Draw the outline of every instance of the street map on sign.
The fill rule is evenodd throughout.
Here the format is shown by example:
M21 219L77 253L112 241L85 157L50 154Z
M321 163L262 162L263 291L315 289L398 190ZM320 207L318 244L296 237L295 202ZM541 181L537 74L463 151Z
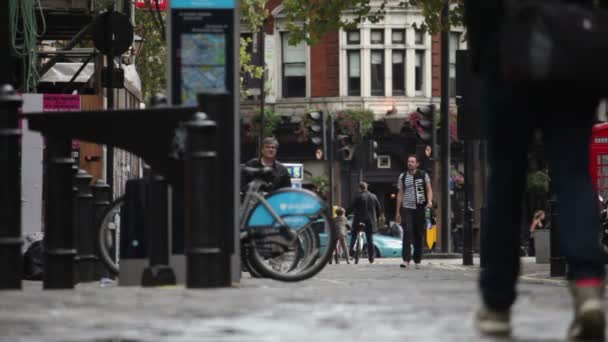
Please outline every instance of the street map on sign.
M181 102L185 105L197 105L196 94L205 91L226 91L226 81L225 52L226 42L224 34L202 33L186 34L181 36L181 77L182 81Z

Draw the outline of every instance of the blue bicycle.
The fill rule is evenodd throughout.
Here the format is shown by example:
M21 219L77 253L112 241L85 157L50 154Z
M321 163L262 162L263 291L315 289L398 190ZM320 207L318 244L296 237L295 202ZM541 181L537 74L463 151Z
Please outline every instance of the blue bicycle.
M242 172L249 173L254 179L247 186L240 213L241 250L244 264L254 276L262 276L283 281L297 281L309 278L321 271L331 258L336 241L337 235L328 206L312 191L288 188L282 189L267 194L261 191L269 183L264 180L272 174L272 170L268 168L261 169L244 167ZM320 226L317 222L324 222Z

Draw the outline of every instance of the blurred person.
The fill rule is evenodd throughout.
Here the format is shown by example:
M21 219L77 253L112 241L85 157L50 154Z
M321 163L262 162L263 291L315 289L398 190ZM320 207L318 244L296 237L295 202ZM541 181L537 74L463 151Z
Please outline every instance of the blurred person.
M597 202L589 175L589 148L592 126L597 105L596 97L574 84L561 88L545 83L513 83L506 80L501 68L500 29L505 22L506 0L465 1L465 20L467 27L469 48L473 71L480 77L480 102L484 134L487 139L488 162L491 170L487 193L487 215L481 230L481 269L479 281L482 303L474 316L474 326L482 335L509 336L511 329L511 308L516 298L516 283L520 269L519 250L522 194L524 190L528 146L536 129L542 132L551 173L552 186L557 197L558 223L561 250L567 261L569 290L573 300L573 318L567 333L570 340L605 341L605 317L602 302L605 275L604 260L598 241L599 223ZM570 1L569 4L591 5L593 1Z
M348 209L347 214L353 213L354 216L351 233L351 239L349 249L352 253L357 236L357 229L361 224L364 225L364 231L366 235L366 242L369 262L374 263L374 254L375 254L373 242L373 234L377 229L377 221L381 213L380 203L375 194L371 193L368 189L368 184L365 182L360 182L358 188L358 193L355 197L352 203Z
M338 207L335 211L337 216L333 219L338 233L337 236L337 243L336 248L334 252L334 257L336 264L339 264L340 253L345 253L346 259L347 264L350 264L349 257L349 251L347 247L346 238L349 227L347 218L345 216L345 212L344 208Z

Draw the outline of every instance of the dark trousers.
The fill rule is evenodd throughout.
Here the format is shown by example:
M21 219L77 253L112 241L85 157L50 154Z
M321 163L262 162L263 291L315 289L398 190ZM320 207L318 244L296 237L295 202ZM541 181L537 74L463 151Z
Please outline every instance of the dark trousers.
M367 221L364 221L365 226L364 231L366 235L366 241L368 256L368 258L370 261L374 259L375 253L373 242L373 232L371 222ZM354 256L354 246L358 231L357 228L358 226L356 222L351 230L351 237L349 249Z
M418 264L421 260L425 229L424 209L415 209L401 208L401 224L404 230L402 246L402 259L407 262L410 262L412 258L411 246L413 245L413 257L414 263Z
M598 241L599 233L599 222L597 200L589 175L589 147L592 122L597 104L583 97L583 92L576 94L578 88L574 84L569 91L573 93L560 95L555 92L531 87L511 86L494 76L483 78L481 88L482 115L488 144L488 159L491 171L487 196L487 216L481 231L481 263L480 286L484 303L496 309L505 309L511 306L516 298L515 285L520 268L519 259L520 240L521 202L525 184L527 165L527 151L536 127L540 129L543 135L546 157L550 169L551 187L557 197L558 223L561 250L568 263L568 279L604 276L603 257Z

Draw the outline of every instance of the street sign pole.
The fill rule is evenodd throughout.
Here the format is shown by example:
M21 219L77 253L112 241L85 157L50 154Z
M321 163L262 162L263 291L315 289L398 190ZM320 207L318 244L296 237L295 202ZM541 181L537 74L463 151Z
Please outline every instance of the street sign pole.
M237 0L170 0L169 4L168 23L169 63L169 98L171 104L180 105L198 106L216 121L221 135L221 146L218 150L217 164L218 169L213 172L218 177L215 181L223 184L225 195L218 198L219 204L223 209L218 215L224 229L229 229L234 233L223 236L232 241L222 241L220 254L228 253L230 260L229 267L230 283L237 284L240 280L240 256L238 226L238 218L240 174L239 95L239 73L238 60L240 23L238 4ZM185 246L184 229L188 223L173 219L173 239L181 242L173 244L176 249L173 254L186 253ZM181 189L173 189L173 213L179 217L189 217L183 208L188 207ZM210 278L208 284L225 286L226 282ZM219 106L213 101L222 101L223 105ZM192 287L204 286L198 283ZM198 98L204 101L199 103Z

